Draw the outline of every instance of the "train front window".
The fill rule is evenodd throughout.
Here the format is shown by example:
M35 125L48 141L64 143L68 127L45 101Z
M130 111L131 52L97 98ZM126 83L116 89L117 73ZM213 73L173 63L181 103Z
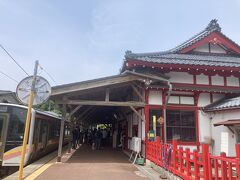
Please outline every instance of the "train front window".
M7 141L21 141L23 140L24 130L26 118L26 109L18 108L13 107L12 110L12 114L11 112L10 119L8 128L8 132Z

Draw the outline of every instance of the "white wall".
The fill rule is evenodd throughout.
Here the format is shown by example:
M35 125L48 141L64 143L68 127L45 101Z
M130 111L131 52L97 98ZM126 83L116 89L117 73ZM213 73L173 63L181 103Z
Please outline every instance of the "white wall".
M180 104L190 105L194 105L194 97L182 96L180 96Z
M170 82L181 83L188 83L193 84L193 75L191 75L185 72L172 72L165 74L170 77Z
M149 104L154 105L162 105L162 91L150 90L149 93Z
M209 77L203 74L199 74L201 75L196 75L196 84L202 84L209 85Z
M215 76L211 76L212 84L213 85L217 85L224 86L224 78L222 76L216 75Z
M214 140L214 148L213 146L214 154L215 154L219 155L222 151L226 153L229 156L233 156L237 155L235 153L236 135L230 131L227 127L223 126L223 125L215 127L214 126L213 124L224 121L234 119L239 119L240 110L230 110L232 111L228 111L216 112L216 113L212 115L212 120L211 124L212 130L212 137Z
M198 113L198 119L199 135L199 139L200 143L208 143L208 144L210 143L211 135L211 129L209 116L208 114L203 112L204 111L199 110Z
M201 93L199 96L198 102L198 106L201 107L203 107L209 104L210 104L210 93Z
M180 104L180 101L179 96L170 96L168 102L170 104Z
M194 105L194 97L187 96L183 96L179 95L180 96L170 96L169 99L168 103L171 104L177 104L190 105Z
M193 51L198 52L209 52L209 47L208 43L207 43L203 44L203 45L198 47L193 50Z
M210 43L210 53L226 53L226 51L218 45L211 43ZM193 50L195 52L209 52L209 44L207 43L203 44L203 45L198 47Z
M239 78L233 77L235 76L229 76L231 77L227 77L227 86L234 86L239 87Z
M210 49L211 53L226 53L226 51L218 45L215 45L211 43L210 46L211 51Z

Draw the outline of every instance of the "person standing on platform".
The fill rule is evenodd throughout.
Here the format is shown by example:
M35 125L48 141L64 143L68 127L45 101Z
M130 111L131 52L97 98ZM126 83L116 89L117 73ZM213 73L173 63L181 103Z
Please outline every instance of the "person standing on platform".
M78 130L76 126L72 131L72 148L75 149L76 149L77 145L78 134Z
M102 136L103 136L101 131L100 128L99 128L96 133L96 149L99 150L100 150L101 146Z
M102 141L102 146L106 146L107 142L107 130L105 129L103 129L102 134L102 138L103 136Z
M96 143L97 139L97 129L95 128L92 133L92 150L95 150L96 149L96 145L97 141Z

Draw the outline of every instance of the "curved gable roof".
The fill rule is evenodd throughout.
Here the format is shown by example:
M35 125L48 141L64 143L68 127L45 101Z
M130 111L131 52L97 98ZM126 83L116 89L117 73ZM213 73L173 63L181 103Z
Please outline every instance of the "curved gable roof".
M166 51L146 53L134 53L130 51L126 51L125 58L127 60L136 60L150 62L168 64L178 64L201 65L212 66L235 67L240 67L240 46L221 32L221 28L218 23L216 19L213 19L204 30L194 36L178 46L172 49ZM225 54L186 54L190 51L206 42L206 41L216 43L221 43L232 51L236 53L235 55Z

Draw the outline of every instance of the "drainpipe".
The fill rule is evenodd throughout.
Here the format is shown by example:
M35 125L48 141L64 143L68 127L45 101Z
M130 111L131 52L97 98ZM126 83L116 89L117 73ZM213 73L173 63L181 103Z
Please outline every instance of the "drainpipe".
M168 80L168 86L169 88L167 97L165 103L164 108L165 106L164 111L164 143L167 143L167 128L166 124L167 126L166 118L166 114L167 106L172 90L172 85Z

